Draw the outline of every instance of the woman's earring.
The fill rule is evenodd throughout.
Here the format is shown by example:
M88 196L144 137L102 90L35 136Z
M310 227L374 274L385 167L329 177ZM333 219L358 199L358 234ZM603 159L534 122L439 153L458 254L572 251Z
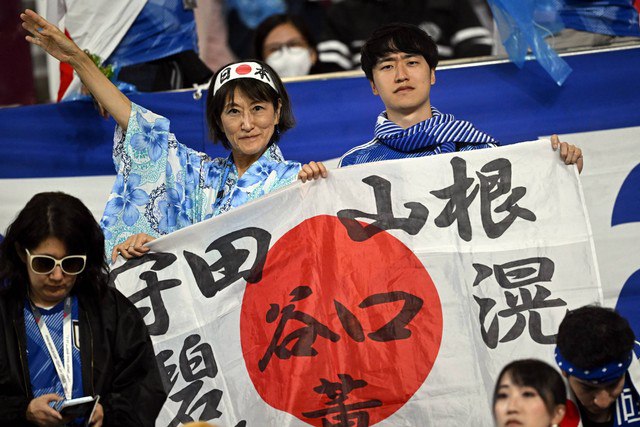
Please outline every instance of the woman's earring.
M280 130L278 125L276 123L275 128L275 133L278 135L280 135Z

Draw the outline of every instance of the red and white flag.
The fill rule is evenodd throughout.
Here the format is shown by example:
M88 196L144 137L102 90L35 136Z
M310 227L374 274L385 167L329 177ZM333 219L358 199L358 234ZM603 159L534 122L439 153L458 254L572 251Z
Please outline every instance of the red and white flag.
M116 286L139 308L148 324L169 396L156 425L173 426L202 418L226 426L423 426L494 425L490 405L496 375L509 360L532 356L552 363L556 330L566 310L603 300L592 239L577 170L562 163L547 141L415 159L379 162L330 171L329 178L305 184L297 183L230 212L153 241L151 254L116 266L112 271Z

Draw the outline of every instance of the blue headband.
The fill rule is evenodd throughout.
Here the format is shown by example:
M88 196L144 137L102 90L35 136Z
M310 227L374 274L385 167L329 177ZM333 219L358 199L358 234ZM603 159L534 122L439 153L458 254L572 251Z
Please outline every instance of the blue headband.
M560 369L569 375L594 384L601 384L610 382L623 376L632 362L633 352L629 353L625 360L613 362L602 366L589 369L584 369L578 368L572 364L562 355L556 346L555 355L555 359Z

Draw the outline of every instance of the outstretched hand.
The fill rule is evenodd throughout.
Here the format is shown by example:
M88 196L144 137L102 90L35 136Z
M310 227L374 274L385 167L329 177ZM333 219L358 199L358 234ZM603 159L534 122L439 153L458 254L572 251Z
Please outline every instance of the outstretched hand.
M583 166L583 154L581 149L575 145L569 144L565 142L561 142L557 134L552 134L551 139L552 148L555 152L559 148L560 149L560 158L568 165L572 164L576 164L579 173L581 173Z
M31 34L25 37L28 42L39 46L52 56L62 62L70 62L72 58L79 54L84 54L80 48L61 31L54 25L45 20L44 18L32 10L27 9L19 15L22 20L22 27Z
M20 16L23 22L21 26L31 34L25 37L27 41L41 47L49 54L60 61L69 63L100 106L101 110L107 111L115 120L122 129L126 131L131 110L131 102L99 69L90 57L84 52L70 39L54 25L49 22L32 10L27 9Z

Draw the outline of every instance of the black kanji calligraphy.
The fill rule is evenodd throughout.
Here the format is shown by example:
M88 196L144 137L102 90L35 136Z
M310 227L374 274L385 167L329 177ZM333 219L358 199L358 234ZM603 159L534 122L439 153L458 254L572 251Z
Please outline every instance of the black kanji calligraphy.
M299 286L290 293L292 297L289 304L281 309L278 304L271 304L266 316L267 323L272 323L280 318L270 344L264 355L258 362L258 366L261 371L265 370L274 354L281 359L288 359L292 356L303 357L312 357L318 354L313 345L319 336L336 343L341 337L312 316L296 309L295 302L305 299L312 294L312 290L307 286ZM305 325L282 338L286 324L293 319ZM293 342L291 348L287 347Z
M156 355L156 359L158 364L162 369L160 369L160 373L163 384L165 390L171 390L177 381L179 377L178 372L178 365L174 363L169 362L169 360L174 354L173 350L166 349L162 351Z
M192 405L193 402L203 386L203 380L198 380L189 383L186 387L169 397L173 402L180 403L177 413L168 426L175 427L191 422L195 421L193 415L199 408L203 407L201 414L197 419L204 420L209 420L219 418L222 414L217 408L222 397L223 391L216 389L211 390L204 394Z
M185 258L193 274L197 285L204 297L211 298L220 291L242 279L250 283L258 282L261 278L271 238L270 233L265 230L254 227L248 227L228 234L217 239L206 248L205 252L217 251L220 255L219 259L210 265L200 256L188 251L184 251ZM240 270L251 254L249 250L236 248L233 243L244 238L253 238L257 244L257 248L253 262L250 267ZM216 279L213 273L222 274L221 278Z
M258 67L255 72L254 75L256 75L260 77L260 78L264 80L271 81L271 79L267 71L264 67Z
M431 193L438 198L445 200L449 200L442 211L436 218L434 222L439 227L443 228L451 226L457 220L458 233L461 238L466 241L470 241L472 237L472 229L468 211L469 207L479 190L479 185L476 184L467 196L468 189L473 185L474 179L467 176L466 161L458 157L454 157L450 163L453 169L453 175L454 183L450 186L439 190L431 191Z
M354 390L365 387L369 384L362 379L354 380L349 374L338 374L339 382L330 382L328 379L320 378L321 384L313 388L316 393L327 396L330 400L324 404L329 407L313 411L305 412L301 415L311 419L318 418L322 418L323 427L369 427L369 415L366 409L382 406L381 400L374 399L352 403L345 403L350 398L349 394Z
M551 299L551 291L538 283L550 282L554 273L555 265L551 259L544 257L536 257L514 261L499 265L494 265L493 269L483 264L473 264L477 274L473 284L474 288L493 274L500 287L505 289L504 294L507 308L497 311L486 328L486 322L491 312L498 304L495 299L473 296L480 309L479 320L483 340L488 347L494 349L498 344L513 341L520 337L527 328L531 339L540 344L555 344L556 333L547 334L543 333L542 316L539 310L567 306L566 302L559 298ZM512 325L508 332L500 338L500 318L505 319L513 318ZM534 295L526 286L532 284L536 287ZM524 313L528 314L529 323ZM517 289L518 293L511 291Z
M345 209L338 211L337 216L346 229L350 238L355 241L361 242L366 240L378 233L386 230L399 229L411 235L417 234L425 224L428 218L429 211L424 205L418 202L408 202L403 205L410 210L409 216L406 218L395 217L393 212L391 194L391 183L387 180L379 176L372 175L361 180L365 183L373 187L376 206L376 213L372 214L353 209ZM375 220L371 223L363 226L358 220L358 218L365 218Z
M469 212L470 207L477 195L480 194L480 210L482 225L487 237L494 239L503 235L518 217L528 221L535 221L537 216L530 210L522 207L517 203L526 195L526 187L516 187L512 189L512 171L511 164L508 159L500 158L485 164L477 174L480 184L475 183L474 178L468 176L466 161L459 157L455 157L450 161L453 171L453 185L430 193L437 197L448 201L444 208L434 221L437 226L443 228L448 227L457 222L458 235L465 241L471 241L473 233ZM499 198L508 195L502 203L493 208L493 203ZM508 214L498 221L494 219L493 214L506 213Z
M181 284L181 281L177 279L158 280L156 272L150 271L145 271L138 276L146 282L146 286L142 289L136 292L129 297L130 301L135 304L143 299L148 297L152 307L137 307L144 319L149 312L153 312L154 321L151 324L147 323L148 330L150 335L163 335L168 331L170 319L162 296L162 291L173 288Z
M207 343L199 343L201 338L198 334L193 334L186 338L179 358L179 364L181 373L186 382L190 382L201 379L205 377L215 378L217 374L218 370L217 366L211 346Z
M419 312L423 305L423 300L416 296L403 291L391 291L391 292L376 294L368 296L359 304L359 308L366 309L374 306L393 303L397 301L403 301L404 303L398 314L387 323L375 331L366 335L371 339L380 342L384 342L407 339L413 334L406 327ZM356 342L363 342L365 338L362 326L358 319L353 313L337 300L333 300L336 308L336 312L343 327L349 336Z
M160 271L170 266L177 260L177 256L171 253L155 252L150 252L138 257L127 260L126 263L121 266L110 271L109 278L109 287L116 287L115 284L116 279L122 274L139 266L150 262L153 263L150 267L151 270L156 271Z
M224 84L230 78L231 74L231 69L232 68L228 67L221 72L220 79L220 84Z
M218 418L223 414L217 409L223 394L221 390L213 388L208 391L203 380L207 378L215 378L218 372L217 366L211 345L205 342L201 342L201 335L193 334L185 338L179 356L177 365L169 360L175 353L171 350L163 350L156 357L160 366L164 367L162 374L164 384L170 395L169 400L180 404L176 414L168 426L174 427L197 420L202 420L206 421ZM179 377L178 372L187 385L172 395L171 392ZM247 423L240 421L236 426L242 426ZM196 400L203 389L207 391Z
M151 307L138 307L142 317L146 319L147 315L151 312L153 313L153 323L148 323L145 319L148 329L150 335L162 335L168 331L170 319L162 296L162 292L180 285L181 281L178 279L171 279L159 280L156 272L170 266L177 258L175 255L167 253L149 253L139 258L130 260L122 266L112 272L112 277L114 281L116 276L130 269L147 262L153 262L150 270L142 272L138 277L145 282L146 286L128 297L130 301L135 304L148 297Z
M511 190L511 183L512 177L510 160L499 158L488 163L481 168L481 173L477 172L480 182L481 217L484 230L486 234L489 238L499 238L510 227L517 218L521 218L530 221L536 221L536 216L532 211L521 207L517 204L527 192L526 187L516 187ZM505 194L509 194L505 201L494 209L493 212L498 213L507 212L508 214L501 220L497 222L493 219L492 210L492 202Z

